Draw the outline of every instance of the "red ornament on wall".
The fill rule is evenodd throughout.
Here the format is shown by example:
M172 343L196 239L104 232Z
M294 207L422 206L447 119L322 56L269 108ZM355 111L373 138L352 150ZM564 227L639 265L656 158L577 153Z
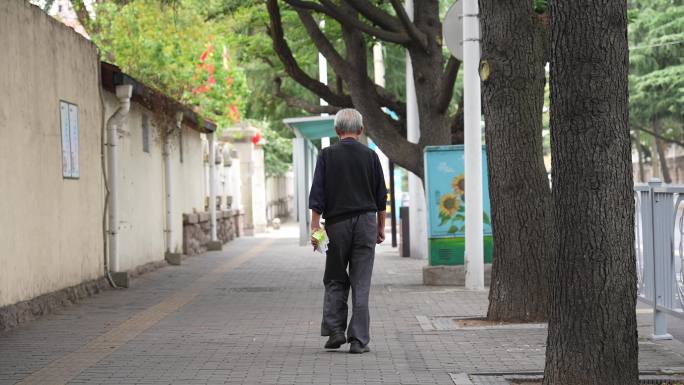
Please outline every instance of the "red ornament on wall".
M261 138L260 133L257 132L252 138L252 142L255 146L256 145L261 141Z

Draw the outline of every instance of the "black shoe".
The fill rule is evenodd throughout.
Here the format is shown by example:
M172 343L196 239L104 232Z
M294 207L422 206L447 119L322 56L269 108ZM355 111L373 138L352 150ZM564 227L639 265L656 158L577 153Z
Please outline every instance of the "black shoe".
M346 343L346 338L343 332L336 332L332 334L331 334L328 340L325 344L325 349L336 349Z
M350 346L349 353L355 354L359 354L367 352L371 351L370 350L368 346L362 346L360 342L358 340L354 340L350 342Z

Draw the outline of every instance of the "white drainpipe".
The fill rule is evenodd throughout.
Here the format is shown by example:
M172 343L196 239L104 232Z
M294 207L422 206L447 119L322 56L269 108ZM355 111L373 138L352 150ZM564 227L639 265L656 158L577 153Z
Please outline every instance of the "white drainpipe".
M173 228L173 217L174 213L173 202L173 196L172 192L173 188L172 171L172 154L170 138L175 130L178 130L180 135L182 135L182 129L183 112L176 112L176 126L169 130L165 136L163 155L165 167L165 181L166 203L166 231L167 235L166 242L166 249L167 253L173 253L173 239L174 235Z
M216 205L216 157L215 138L215 134L211 132L208 136L209 150L209 174L210 192L209 207L210 215L211 237L211 241L215 242L219 239L217 238Z
M109 199L108 204L109 222L109 252L110 270L113 272L119 272L120 268L118 248L118 187L118 156L117 152L118 140L118 129L124 122L130 109L130 99L132 95L132 85L120 85L116 87L116 95L120 102L120 106L107 122L107 153L108 175Z

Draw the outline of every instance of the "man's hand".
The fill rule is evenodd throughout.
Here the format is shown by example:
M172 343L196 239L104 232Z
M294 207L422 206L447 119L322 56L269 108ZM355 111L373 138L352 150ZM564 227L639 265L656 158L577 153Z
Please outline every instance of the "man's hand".
M383 228L378 228L377 234L377 238L376 243L378 244L382 243L385 239L385 236L384 225Z
M311 243L313 247L314 252L315 251L318 245L318 241L313 237L313 235L316 231L321 229L320 224L312 224L311 227Z
M386 212L384 211L379 211L377 214L377 238L376 243L378 244L382 243L385 239L385 226Z
M313 235L316 231L321 229L320 225L320 221L321 213L316 212L315 210L311 210L311 243L313 247L314 252L315 251L318 245L318 241L317 240L313 238Z

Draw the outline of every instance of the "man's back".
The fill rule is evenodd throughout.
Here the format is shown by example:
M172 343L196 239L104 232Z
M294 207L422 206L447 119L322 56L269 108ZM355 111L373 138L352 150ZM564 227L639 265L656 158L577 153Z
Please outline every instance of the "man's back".
M333 223L362 213L369 212L383 211L386 194L381 165L377 154L356 140L347 138L342 140L338 143L321 151L316 170L317 183L323 180L322 186L312 186L311 196L315 207L320 209L327 223ZM322 202L318 202L320 198L324 198ZM322 187L322 191L315 191Z

